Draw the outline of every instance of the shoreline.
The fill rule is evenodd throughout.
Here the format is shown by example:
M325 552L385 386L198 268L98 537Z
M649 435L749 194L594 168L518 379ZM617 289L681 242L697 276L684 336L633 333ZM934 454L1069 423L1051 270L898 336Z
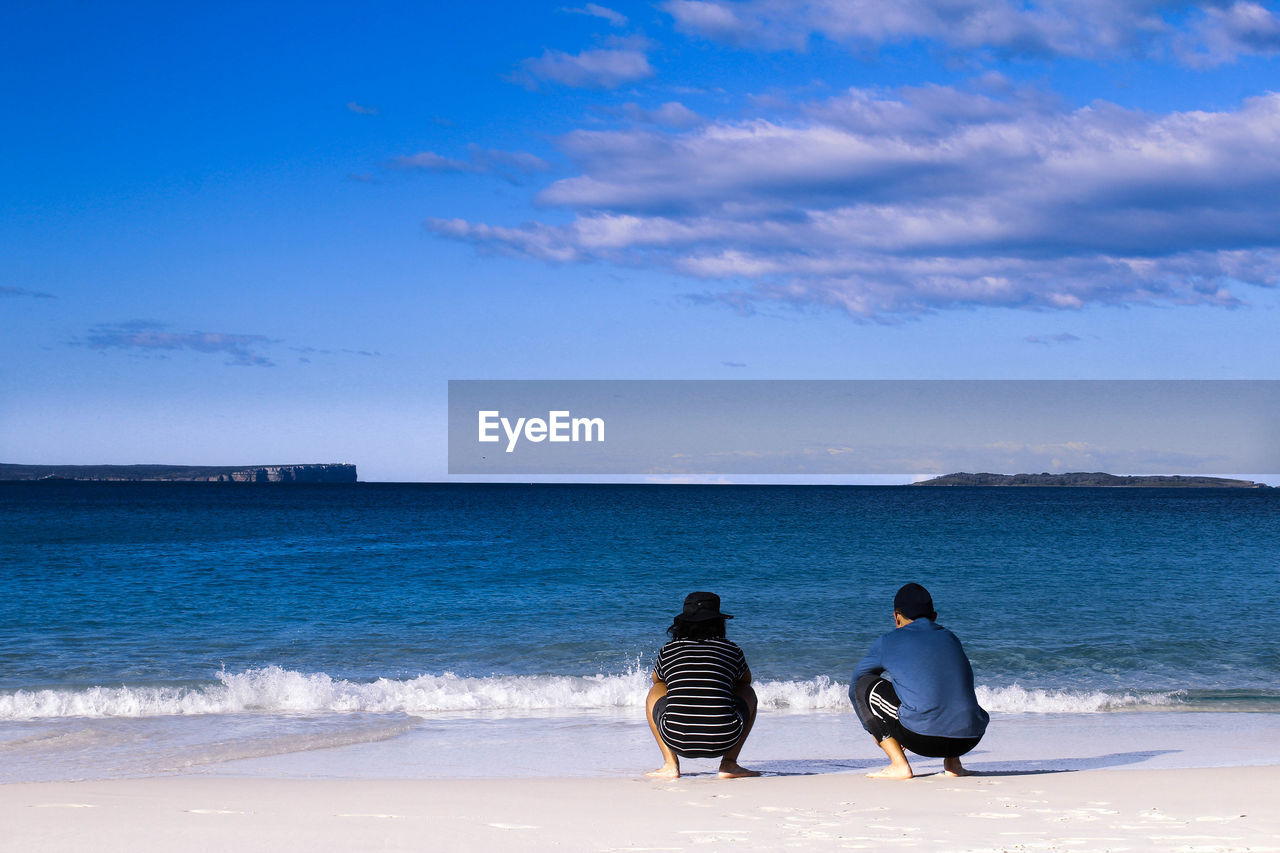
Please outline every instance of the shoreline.
M0 781L9 784L70 781L208 778L315 780L497 780L570 778L600 781L633 778L656 765L659 755L643 717L633 708L614 712L526 716L475 714L417 718L406 715L330 714L315 718L280 715L203 715L151 718L14 723L0 728ZM1280 712L1098 712L1094 713L996 714L983 742L965 759L966 766L986 773L1117 772L1280 765ZM854 777L883 765L883 756L850 712L786 713L763 711L741 757L745 766L779 776L828 774ZM916 759L912 764L920 773L939 769L936 759ZM696 772L714 767L714 763L690 761L687 768Z
M1280 818L1271 801L1280 781L1280 765L1248 767L1159 770L1010 772L955 779L932 774L907 781L871 780L855 774L785 775L722 781L709 774L668 781L641 779L339 780L194 777L0 785L0 817L13 850L72 851L91 845L101 851L224 850L252 851L366 849L669 850L706 849L943 849L957 851L1050 850L1280 850Z

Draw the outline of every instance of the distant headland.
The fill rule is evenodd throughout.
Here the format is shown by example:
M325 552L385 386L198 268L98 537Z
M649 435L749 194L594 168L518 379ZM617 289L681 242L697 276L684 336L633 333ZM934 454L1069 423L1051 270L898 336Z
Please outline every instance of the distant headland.
M59 480L105 482L219 482L264 483L356 483L357 471L355 464L340 463L279 465L218 466L156 465L25 465L0 463L0 481L32 481Z
M1101 472L1052 474L1048 473L1011 475L987 473L961 473L948 474L912 484L921 486L1040 486L1085 487L1149 487L1172 488L1244 488L1261 489L1270 488L1265 484L1246 480L1197 476L1119 476Z

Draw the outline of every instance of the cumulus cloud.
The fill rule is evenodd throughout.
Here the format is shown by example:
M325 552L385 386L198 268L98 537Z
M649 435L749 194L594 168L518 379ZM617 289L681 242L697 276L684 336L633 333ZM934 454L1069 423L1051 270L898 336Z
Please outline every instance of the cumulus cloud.
M258 350L274 341L262 335L203 332L172 332L166 324L151 321L138 320L117 324L107 324L96 326L89 331L84 341L72 341L77 345L83 345L96 350L120 349L160 356L167 352L184 350L228 356L227 365L242 366L273 367L274 362Z
M1275 18L1254 2L1237 2L1224 11L1225 3L1209 0L1193 3L1182 0L669 0L661 5L673 18L677 29L692 35L745 47L803 50L814 35L857 49L924 39L956 50L990 50L1005 56L1101 58L1145 54L1162 48L1168 39L1185 40L1193 36L1214 36L1214 50L1277 50L1269 29ZM1185 29L1188 7L1209 18L1207 29Z
M379 115L379 110L375 107L364 105L354 101L351 101L346 103L346 108L350 111L359 115Z
M646 54L647 42L642 39L614 39L605 47L590 49L574 54L548 49L539 57L526 59L514 79L533 89L542 82L554 83L575 88L610 89L651 77L654 72Z
M535 155L525 152L517 152L487 149L471 143L466 159L451 158L429 151L398 157L389 164L397 168L438 172L494 174L513 180L518 176L543 172L550 168L548 163Z
M0 286L0 298L7 297L23 297L43 299L55 299L55 295L40 291L33 291L28 289L10 286Z
M559 144L579 173L546 186L536 200L574 212L568 224L531 223L513 228L453 219L427 222L434 232L494 250L559 262L600 260L634 266L659 266L695 278L729 283L706 296L746 312L763 303L828 306L865 318L978 305L1070 310L1092 304L1151 303L1238 305L1240 285L1276 285L1280 242L1280 93L1257 97L1230 111L1150 114L1101 102L1079 110L934 86L887 93L856 89L804 107L796 121L716 121L681 131L640 128L570 132Z
M580 14L603 19L607 21L614 27L623 27L627 25L628 18L615 10L592 3L587 3L584 7L576 8L565 8L561 11L573 14Z

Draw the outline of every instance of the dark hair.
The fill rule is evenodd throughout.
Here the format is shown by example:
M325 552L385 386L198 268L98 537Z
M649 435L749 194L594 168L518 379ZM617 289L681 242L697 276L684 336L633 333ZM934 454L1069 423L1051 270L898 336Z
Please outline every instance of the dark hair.
M915 621L916 619L923 618L936 622L937 618L937 611L932 611L913 618L907 616L895 608L894 613L897 615L901 616L909 621Z
M715 638L724 638L726 634L726 620L722 618L696 621L687 621L677 616L667 631L675 640L687 639L692 640L701 640Z

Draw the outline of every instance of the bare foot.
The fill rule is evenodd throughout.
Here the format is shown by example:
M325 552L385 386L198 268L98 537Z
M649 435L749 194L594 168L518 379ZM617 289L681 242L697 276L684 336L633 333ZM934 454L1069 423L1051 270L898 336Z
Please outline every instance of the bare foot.
M667 763L655 770L646 773L646 777L665 779L676 779L680 777L680 770L677 764Z
M909 766L890 765L878 771L866 774L866 778L879 779L899 779L904 780L913 778L913 772Z
M972 771L965 769L958 758L945 758L943 768L943 775L950 777L960 777L974 775Z
M750 770L745 768L733 761L722 761L719 768L718 775L720 779L758 777L762 775L759 771Z

